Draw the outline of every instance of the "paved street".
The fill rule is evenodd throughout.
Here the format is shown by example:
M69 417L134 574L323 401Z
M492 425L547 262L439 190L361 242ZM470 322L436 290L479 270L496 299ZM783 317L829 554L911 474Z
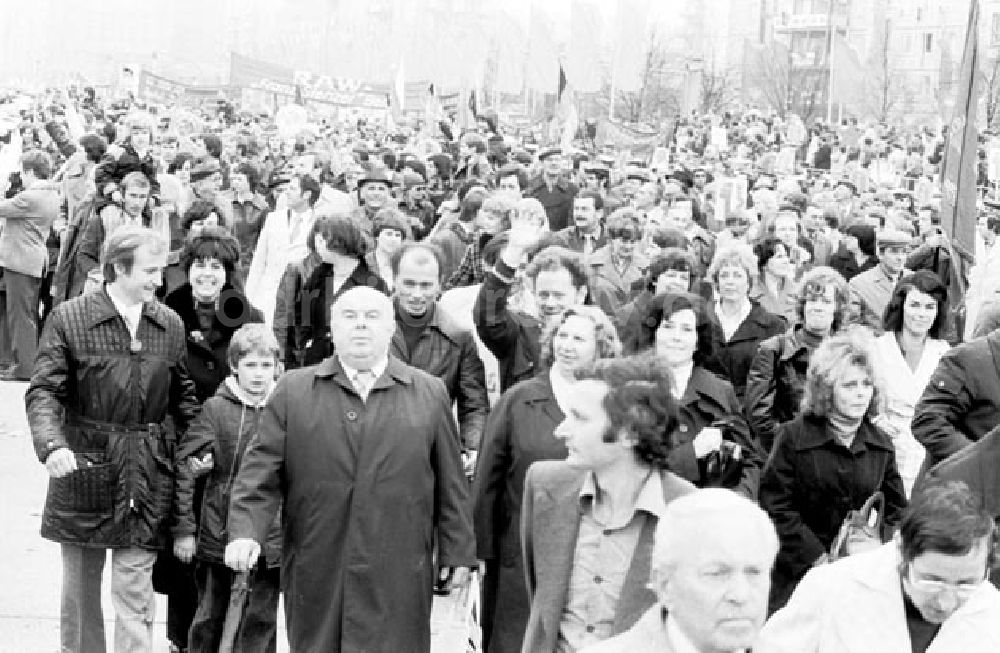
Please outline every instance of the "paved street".
M38 533L46 485L45 469L38 463L31 446L23 406L23 394L28 384L0 382L0 522L3 526L0 545L0 653L53 653L59 651L59 597L61 574L58 546L41 538ZM162 597L158 596L154 652L162 653L168 650L165 632L165 604ZM110 562L106 566L103 605L110 653L113 628L113 615L108 590ZM287 650L282 632L278 651Z

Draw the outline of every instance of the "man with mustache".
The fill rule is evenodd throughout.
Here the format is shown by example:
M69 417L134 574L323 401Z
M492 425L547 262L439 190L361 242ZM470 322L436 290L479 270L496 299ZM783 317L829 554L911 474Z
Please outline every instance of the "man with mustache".
M497 358L500 371L502 392L519 381L534 376L540 366L540 338L546 323L572 305L586 303L590 278L581 255L561 247L550 247L543 249L527 264L526 275L531 282L540 319L521 312L508 309L508 300L519 268L527 257L527 252L539 243L538 231L529 226L519 224L510 229L508 245L501 254L493 270L487 274L476 301L473 313L478 334L485 345Z

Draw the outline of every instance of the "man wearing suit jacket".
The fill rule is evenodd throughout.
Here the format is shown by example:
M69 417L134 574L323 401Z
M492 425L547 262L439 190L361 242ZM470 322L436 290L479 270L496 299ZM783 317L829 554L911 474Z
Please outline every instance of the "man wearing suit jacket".
M14 367L0 374L0 379L26 381L30 378L37 348L39 292L48 261L47 240L54 221L58 217L61 200L58 185L49 180L54 165L46 153L36 150L24 153L21 158L21 175L25 189L10 200L0 201L0 218L4 219L0 233L0 263L6 282L6 304L0 308L0 319L6 319L13 346L15 363Z
M916 407L911 427L914 438L927 449L926 468L938 463L984 437L1000 421L1000 329L990 334L955 347L942 357Z
M585 649L582 653L742 653L749 650L766 618L771 571L778 549L778 535L768 515L753 502L729 490L710 488L681 497L670 503L657 526L651 583L660 599L629 631Z
M521 531L526 578L532 602L522 650L527 653L572 652L626 631L657 601L648 585L655 528L671 501L694 490L693 486L665 469L670 439L677 427L676 406L670 391L670 373L652 357L601 360L574 388L573 394L564 398L566 419L555 429L555 436L567 442L567 460L535 463L526 476Z
M563 247L588 256L604 247L607 243L607 237L602 224L604 202L600 193L590 190L584 190L573 199L573 223L556 233Z

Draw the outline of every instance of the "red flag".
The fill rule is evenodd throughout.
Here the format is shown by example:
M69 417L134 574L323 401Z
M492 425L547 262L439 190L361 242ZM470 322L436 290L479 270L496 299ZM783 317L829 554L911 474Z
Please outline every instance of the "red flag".
M958 313L964 304L966 285L965 272L975 250L975 227L977 220L977 172L978 138L976 120L980 86L978 77L979 61L978 42L979 0L972 0L958 85L958 91L949 128L948 141L941 175L942 189L941 223L950 240L952 261L949 284L949 301L954 313Z

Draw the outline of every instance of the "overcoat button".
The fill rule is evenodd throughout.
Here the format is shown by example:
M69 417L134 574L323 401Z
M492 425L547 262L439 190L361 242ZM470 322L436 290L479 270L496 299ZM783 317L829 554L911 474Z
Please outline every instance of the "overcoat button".
M688 426L684 424L680 425L679 429L682 433L686 433L688 430Z
M354 421L356 420L358 416L356 412L352 410L352 411L347 411L346 416L350 421Z

